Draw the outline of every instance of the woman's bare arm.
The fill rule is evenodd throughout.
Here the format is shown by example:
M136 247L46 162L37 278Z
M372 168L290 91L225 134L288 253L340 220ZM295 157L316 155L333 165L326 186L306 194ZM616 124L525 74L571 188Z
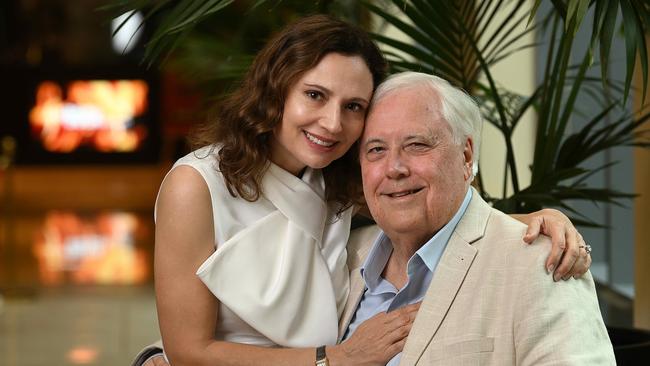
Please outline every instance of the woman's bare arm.
M169 173L161 187L156 210L155 254L154 259L156 296L159 324L167 355L175 365L192 364L202 364L205 353L201 351L209 346L214 334L217 317L217 302L215 298L195 274L201 263L212 254L215 244L210 195L206 184L198 172L187 166L179 166Z

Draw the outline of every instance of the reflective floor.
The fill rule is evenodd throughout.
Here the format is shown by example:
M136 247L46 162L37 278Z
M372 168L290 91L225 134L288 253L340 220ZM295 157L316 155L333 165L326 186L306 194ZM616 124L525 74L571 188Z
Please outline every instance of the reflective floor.
M156 319L152 275L153 224L150 213L108 212L81 213L66 211L54 211L30 215L18 215L0 228L0 307L0 366L54 365L127 365L141 347L159 338Z
M110 287L72 288L49 290L41 290L32 294L21 294L5 295L0 306L0 365L11 366L46 365L128 365L141 346L145 345L158 338L153 290L148 286L114 288Z

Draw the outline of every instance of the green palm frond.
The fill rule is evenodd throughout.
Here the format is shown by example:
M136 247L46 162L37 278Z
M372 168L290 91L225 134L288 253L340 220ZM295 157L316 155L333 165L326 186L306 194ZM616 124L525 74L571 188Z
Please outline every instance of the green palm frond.
M406 24L369 0L363 3L376 15L400 29L425 48L437 52L428 56L437 62L426 61L438 73L465 88L473 85L466 80L475 80L479 72L477 61L464 37L471 33L482 40L480 50L488 66L504 58L511 46L527 33L535 29L534 19L542 0L536 0L531 8L526 0L487 0L483 1L469 0L452 1L392 0L392 2L412 24ZM551 0L557 14L562 17L566 34L575 35L589 9L594 7L594 20L591 35L591 50L599 45L601 62L607 60L615 31L616 20L619 13L624 17L626 56L625 99L628 95L638 54L643 77L643 92L644 100L648 76L647 48L644 37L650 32L650 4L645 0L578 0L566 2ZM158 25L147 46L145 60L150 65L176 48L183 39L197 25L228 6L235 6L233 0L113 0L102 9L117 15L137 9L144 14L144 22L152 22L155 18ZM273 9L280 8L280 4L294 3L290 1L257 0L244 3L252 10L269 4ZM346 3L337 10L355 8L343 1L318 1L310 8L324 10L337 4ZM607 79L608 69L606 61L601 68L603 81ZM509 12L500 22L494 21L496 13ZM512 32L520 25L527 22L528 26L524 32ZM470 33L459 31L462 24ZM381 42L389 43L394 40L384 38ZM346 17L351 18L349 11L344 11ZM457 61L444 67L448 61Z
M503 1L438 1L434 2L420 0L414 1L392 0L393 7L401 16L368 1L362 3L371 12L403 33L411 41L402 41L379 34L372 34L377 41L410 57L395 57L392 53L386 55L396 71L412 66L431 71L465 90L469 90L474 87L481 73L481 67L478 59L479 53L487 65L493 65L513 52L534 46L534 44L515 47L522 38L535 29L535 25L519 32L513 31L525 23L528 13L525 8L526 0L518 0L510 7ZM509 11L502 21L494 25L495 14L502 11Z
M650 33L650 3L646 0L569 0L568 5L563 1L551 1L557 12L564 20L568 30L574 34L581 25L587 11L590 7L594 8L594 18L590 44L592 52L598 44L600 52L602 80L606 80L608 73L608 60L614 35L616 31L616 23L619 12L623 17L623 32L625 36L626 58L626 70L624 99L628 98L638 54L642 74L643 96L641 100L645 100L648 77L648 67L646 35ZM529 19L533 19L542 0L536 0Z
M336 0L315 2L268 0L235 2L231 0L114 0L106 9L118 15L134 9L142 11L146 22L156 24L154 33L148 43L145 58L150 65L175 49L179 50L173 58L184 70L194 70L208 86L224 79L237 79L246 69L256 48L238 46L246 37L239 35L227 37L201 27L205 23L215 25L216 13L221 14L234 7L248 9L241 24L231 25L232 29L248 26L246 19L255 18L254 22L281 13L290 7L295 15L345 8L345 19L366 19L358 15L360 6L382 22L396 28L405 37L392 37L378 32L372 35L383 46L393 72L410 70L436 74L469 92L479 103L486 121L496 127L504 137L506 151L504 175L513 187L513 193L506 197L506 181L501 198L488 197L479 174L477 181L482 194L497 207L507 212L529 212L547 206L561 207L574 214L574 223L596 225L573 210L567 202L578 200L619 204L635 195L609 189L588 186L586 178L611 167L612 163L585 169L585 162L598 153L617 146L650 147L650 134L646 128L650 115L647 109L636 116L620 108L629 98L633 71L639 62L644 101L648 82L648 66L646 37L650 32L650 3L646 0L549 0L551 11L543 16L536 16L543 1L509 0L393 0L355 2ZM526 43L524 39L534 31L550 34L547 53L543 64L544 78L530 95L519 95L496 83L492 75L494 65L521 50L540 47L540 41ZM523 123L524 113L535 110L537 120L531 185L520 187L512 140L513 131ZM624 81L610 81L608 63L620 14L625 47L626 71ZM589 46L574 65L575 35L591 10L593 15ZM592 99L601 110L581 110L578 101L582 96ZM576 131L570 131L576 119L586 119L586 125ZM600 78L588 72L595 67L600 68ZM276 27L287 23L285 19L276 22Z

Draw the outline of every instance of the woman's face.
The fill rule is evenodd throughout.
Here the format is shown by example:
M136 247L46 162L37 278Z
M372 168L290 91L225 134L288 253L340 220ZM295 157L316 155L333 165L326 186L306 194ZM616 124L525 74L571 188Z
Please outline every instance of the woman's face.
M314 168L323 168L342 156L360 136L363 129L365 116L372 96L373 86L372 76L363 59L358 56L347 56L336 53L329 53L314 68L305 72L295 84L290 87L284 106L282 120L274 130L271 142L271 161L295 175L307 166Z

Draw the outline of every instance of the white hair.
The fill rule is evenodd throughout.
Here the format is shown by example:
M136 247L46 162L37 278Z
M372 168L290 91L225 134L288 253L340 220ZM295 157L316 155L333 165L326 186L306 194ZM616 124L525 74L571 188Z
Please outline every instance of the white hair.
M451 128L454 141L460 145L466 137L471 137L473 141L472 175L478 174L478 163L480 147L480 141L483 122L479 108L474 99L464 91L451 85L448 81L433 75L415 72L402 72L390 76L377 87L373 97L372 104L376 104L387 95L396 91L421 86L428 88L439 96L442 109L442 116Z

